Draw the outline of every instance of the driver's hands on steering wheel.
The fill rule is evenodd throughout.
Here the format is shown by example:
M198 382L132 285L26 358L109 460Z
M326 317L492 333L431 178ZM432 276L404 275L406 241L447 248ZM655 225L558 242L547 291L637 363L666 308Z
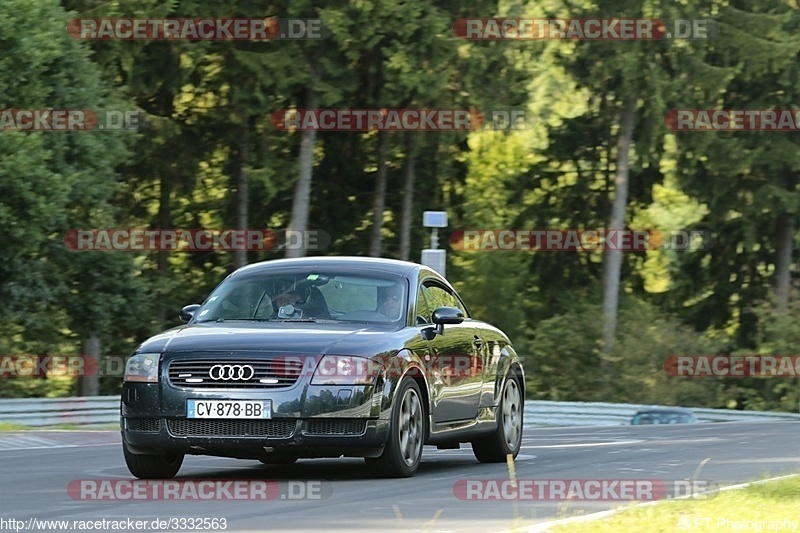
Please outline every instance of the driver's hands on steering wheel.
M299 302L302 298L300 295L294 292L288 292L290 293L283 294L274 299L278 307L282 307L288 305L293 305Z

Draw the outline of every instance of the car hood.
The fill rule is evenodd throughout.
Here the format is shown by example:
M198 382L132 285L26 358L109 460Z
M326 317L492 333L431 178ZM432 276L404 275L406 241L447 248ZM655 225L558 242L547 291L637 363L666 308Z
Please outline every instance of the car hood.
M245 351L276 352L302 354L323 354L372 355L383 351L383 343L396 328L383 325L348 324L290 323L281 322L277 323L222 323L196 324L177 327L150 338L139 346L136 351L140 353L150 352Z

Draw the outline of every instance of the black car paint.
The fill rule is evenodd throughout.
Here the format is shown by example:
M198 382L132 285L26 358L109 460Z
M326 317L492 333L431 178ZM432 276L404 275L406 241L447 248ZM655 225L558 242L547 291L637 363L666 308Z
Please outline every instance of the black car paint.
M496 409L505 379L517 379L524 395L524 375L521 363L506 335L495 327L467 316L461 325L444 325L442 334L432 334L433 324L415 325L417 286L431 280L458 294L443 277L425 266L391 260L334 257L277 260L250 265L232 273L305 269L342 269L405 277L408 282L406 324L386 324L254 322L198 323L195 317L184 325L152 337L138 347L135 353L162 353L158 383L124 383L121 401L122 433L125 446L133 453L160 454L174 453L224 456L257 459L271 453L287 453L302 457L379 456L386 442L395 392L403 376L412 376L420 386L429 419L426 444L450 446L490 433L497 428ZM312 385L310 376L305 376L289 388L256 390L192 390L175 387L166 380L169 361L188 353L209 355L224 361L248 356L267 357L273 355L317 357L329 354L391 359L392 375L382 376L372 385ZM126 421L134 418L185 419L188 399L272 399L273 420L295 421L295 430L289 438L212 436L173 436L163 422L157 432L132 431ZM431 358L465 354L480 360L481 375L444 380L430 371ZM361 436L310 435L304 430L308 421L321 419L364 420L366 429ZM350 401L343 405L336 399L349 392Z

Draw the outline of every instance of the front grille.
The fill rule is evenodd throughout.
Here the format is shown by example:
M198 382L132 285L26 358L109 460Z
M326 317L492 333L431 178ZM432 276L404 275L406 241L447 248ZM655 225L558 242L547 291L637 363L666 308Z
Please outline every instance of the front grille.
M292 419L278 420L216 420L180 419L178 420L167 420L167 426L170 433L176 436L199 436L222 437L262 437L285 438L291 437L296 427L296 421Z
M364 434L366 430L367 420L307 420L306 425L305 434L310 435L342 435L355 436Z
M127 427L130 431L143 432L160 432L160 420L157 418L126 418Z
M169 365L168 375L170 384L174 386L198 389L270 389L293 386L303 371L303 358L274 356L261 359L232 359L202 358L173 360ZM223 369L216 365L224 365Z

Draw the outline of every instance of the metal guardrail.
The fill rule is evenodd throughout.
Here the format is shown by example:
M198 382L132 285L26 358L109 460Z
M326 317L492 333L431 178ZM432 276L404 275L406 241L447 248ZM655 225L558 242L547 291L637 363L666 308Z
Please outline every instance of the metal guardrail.
M85 426L116 425L119 421L120 397L109 396L47 399L43 398L11 399L0 400L0 422L14 423L34 427L45 427L66 424ZM577 426L622 425L629 424L632 417L639 410L665 406L585 402L526 401L524 416L526 426ZM789 420L800 420L800 414L696 408L690 408L701 422Z
M668 408L669 406L591 402L526 401L525 407L525 425L530 426L569 426L624 425L629 424L635 413L640 410L656 408ZM700 422L708 422L787 420L800 420L800 414L787 413L698 408L690 408Z
M12 423L35 427L43 427L68 424L91 427L101 425L118 424L120 413L120 399L119 395L109 396L66 398L44 398L6 399L0 400L0 422Z

